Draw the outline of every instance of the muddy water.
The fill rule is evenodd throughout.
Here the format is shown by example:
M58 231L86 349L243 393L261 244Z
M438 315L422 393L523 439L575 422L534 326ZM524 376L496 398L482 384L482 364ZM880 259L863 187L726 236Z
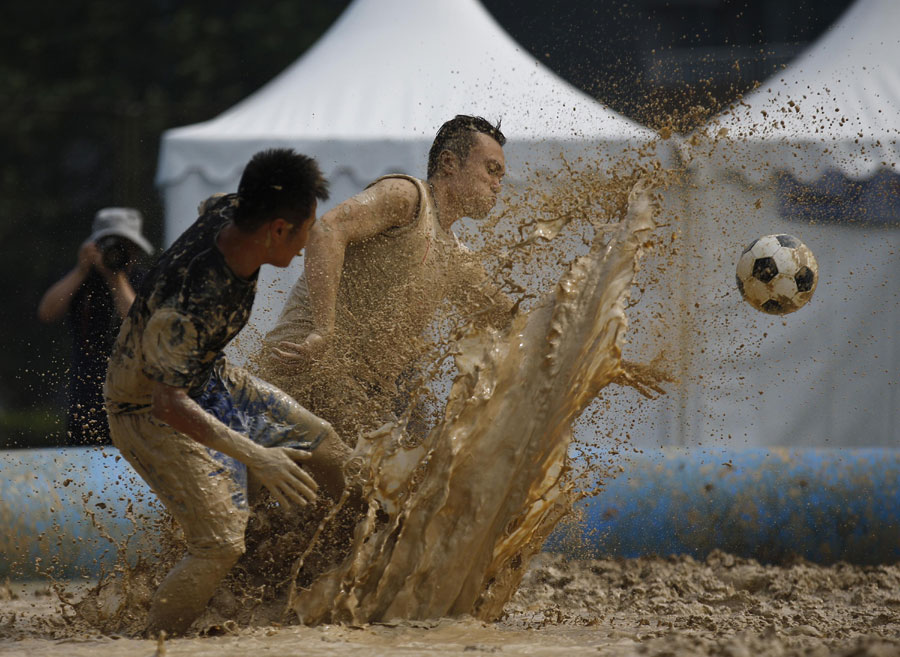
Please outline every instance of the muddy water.
M370 465L359 472L376 504L357 527L352 558L295 591L287 606L291 614L260 614L254 622L238 624L211 616L198 626L211 636L157 642L105 637L72 619L72 610L45 593L0 591L0 654L143 655L243 655L254 650L274 654L452 654L456 653L658 655L884 655L899 653L900 574L896 566L874 568L795 566L770 567L717 554L701 564L690 559L569 562L533 551L567 506L569 480L563 461L572 421L599 389L624 375L620 360L625 324L625 304L641 248L653 229L652 216L636 211L593 244L590 256L575 263L551 296L535 303L506 334L470 334L460 342L456 355L461 376L453 388L443 423L420 445L394 429L361 443L360 453ZM484 463L501 473L484 482ZM321 624L313 627L295 625L297 620Z
M245 587L230 601L224 593L212 601L210 615L199 626L230 625L239 617L243 627L273 620L311 625L326 622L360 623L470 616L489 621L498 617L544 539L568 510L574 490L565 465L573 421L600 390L613 381L642 387L642 372L622 367L621 355L627 323L624 310L644 246L655 226L652 178L648 174L632 188L615 223L596 231L588 253L574 261L550 294L532 308L519 313L505 332L471 329L458 334L453 344L457 372L442 420L425 438L413 439L399 426L389 426L358 441L355 461L368 510L354 526L340 513L336 522L327 511L311 543L288 545L275 556L283 565L291 563L287 600L278 609L277 601L248 618L244 612L252 595ZM152 570L114 573L71 611L77 612L76 625L110 633L139 631L146 611L145 594L154 589ZM310 570L309 562L335 539L334 523L339 522L352 537L349 554L332 569L322 560ZM305 566L303 582L296 575Z
M73 635L47 586L0 586L0 655L69 655L73 657L234 656L256 653L267 655L439 655L449 654L663 656L715 655L750 656L852 655L877 657L900 654L900 565L859 567L842 564L826 567L801 562L788 566L768 566L716 552L702 563L690 558L570 561L545 553L534 558L517 591L497 622L488 623L470 618L421 621L395 621L358 625L282 626L270 625L241 629L220 628L214 636L166 640L159 649L158 642L80 632Z
M292 595L289 604L303 623L342 622L359 623L397 619L423 619L470 614L489 621L497 617L514 591L530 558L569 507L565 464L574 419L605 385L625 376L620 360L627 322L624 311L643 245L655 226L651 183L648 176L637 183L629 196L628 209L610 239L598 235L589 254L576 260L550 296L530 312L519 314L505 332L474 332L457 340L456 364L458 370L442 421L416 446L398 426L359 440L356 451L366 498L371 500L366 518L357 525L350 554L339 566L320 576L311 586Z

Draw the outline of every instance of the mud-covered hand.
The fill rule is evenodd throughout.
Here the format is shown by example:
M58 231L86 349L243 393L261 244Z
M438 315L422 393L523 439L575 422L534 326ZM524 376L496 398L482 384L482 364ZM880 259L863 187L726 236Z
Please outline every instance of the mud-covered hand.
M156 382L153 387L151 410L153 416L203 445L233 458L245 464L253 473L256 478L266 486L281 505L287 506L291 501L303 506L315 500L318 487L315 481L299 464L310 459L311 455L307 451L284 447L264 447L255 443L246 436L230 428L201 408L199 404L189 396L187 389Z
M317 332L312 332L300 343L285 341L280 342L271 349L273 358L284 365L306 365L322 356L330 347L330 339Z
M291 501L303 507L316 500L318 487L312 476L300 467L299 463L309 460L312 456L308 451L284 447L260 447L247 460L247 466L253 473L269 490L281 506L287 507Z

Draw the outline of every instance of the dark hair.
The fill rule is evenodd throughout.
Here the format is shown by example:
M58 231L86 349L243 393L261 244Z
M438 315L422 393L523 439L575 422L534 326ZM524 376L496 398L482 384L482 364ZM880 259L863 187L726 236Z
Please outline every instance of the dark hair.
M465 115L458 115L444 123L439 130L429 151L427 171L427 177L430 178L437 172L440 153L446 150L453 152L463 161L467 158L474 143L474 134L479 133L486 134L503 146L507 140L500 130L500 120L495 126L485 119L481 117Z
M274 219L285 212L299 213L304 218L310 214L316 199L328 200L328 182L323 176L315 160L288 148L276 148L258 152L253 156L244 169L238 188L239 202L234 214L235 225L246 231L254 230L267 221Z

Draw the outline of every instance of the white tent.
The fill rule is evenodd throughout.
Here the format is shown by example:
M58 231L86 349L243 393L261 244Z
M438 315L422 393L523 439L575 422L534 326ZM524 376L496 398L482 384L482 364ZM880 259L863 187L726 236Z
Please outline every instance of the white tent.
M714 128L728 132L728 151L720 150L715 165L729 169L757 184L770 176L773 169L787 171L796 179L810 183L833 169L854 180L868 179L881 169L890 168L900 173L900 84L900 34L900 4L894 0L858 0L820 39L785 70L776 74L751 93L733 110L716 119Z
M785 70L773 76L730 111L718 117L684 149L695 181L684 239L692 266L683 280L690 340L682 344L682 414L668 426L684 445L730 438L740 444L827 446L900 445L900 426L895 409L900 401L900 347L897 343L900 309L896 280L900 280L900 216L882 216L875 222L860 209L857 222L830 221L824 212L810 220L784 186L833 179L864 181L877 175L887 181L879 192L896 213L900 177L900 155L900 4L894 0L858 0L827 33ZM772 233L794 233L816 253L821 278L811 304L791 315L776 318L755 311L741 301L734 283L735 264L744 246L757 237Z
M458 113L482 115L491 120L501 119L507 140L507 180L515 184L536 168L547 167L561 151L572 157L587 155L593 160L616 157L629 147L639 147L655 139L656 134L614 113L554 75L520 47L497 24L477 0L355 0L325 35L303 57L250 97L208 122L167 131L163 137L157 179L165 200L166 238L169 243L195 219L197 203L212 193L235 191L243 165L258 149L287 145L317 158L331 182L332 200L319 211L352 195L379 176L394 171L424 176L428 148L440 124ZM300 273L298 262L281 273L264 267L260 284L261 295L250 324L265 331L281 308L283 295Z

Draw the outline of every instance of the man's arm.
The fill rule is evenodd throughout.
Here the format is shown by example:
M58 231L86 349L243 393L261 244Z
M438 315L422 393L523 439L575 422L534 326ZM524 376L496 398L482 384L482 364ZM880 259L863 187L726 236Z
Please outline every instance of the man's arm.
M114 272L104 268L101 269L101 273L107 285L114 300L116 311L120 319L124 319L131 307L136 295L134 290L125 272L121 271Z
M309 294L310 308L314 329L304 344L282 343L282 348L273 350L285 363L300 360L311 350L327 340L334 328L336 299L340 283L346 248L351 244L370 239L391 228L405 226L415 219L419 199L417 186L410 181L402 179L387 179L347 200L325 214L313 226L305 252L305 272Z
M46 291L39 304L37 314L39 320L46 323L52 323L62 318L68 310L74 295L85 280L92 267L104 278L113 298L117 314L124 320L135 298L135 293L124 271L114 272L103 266L101 253L95 242L87 241L80 247L76 266Z
M46 291L39 304L37 314L39 320L46 323L56 322L64 316L69 309L73 296L85 280L92 266L101 262L101 258L99 250L94 242L88 241L83 243L79 249L76 266Z
M188 395L186 390L157 382L154 386L152 394L152 412L155 417L200 443L234 458L248 466L282 506L287 506L289 500L303 506L316 500L317 483L296 463L311 459L311 454L306 451L280 447L263 447L228 427L205 411Z
M418 190L412 182L400 179L387 179L346 201L324 215L313 227L305 253L305 268L314 325L320 334L329 334L334 326L336 296L339 286L345 251L350 244L367 240L390 228L406 225L414 219L418 198Z

